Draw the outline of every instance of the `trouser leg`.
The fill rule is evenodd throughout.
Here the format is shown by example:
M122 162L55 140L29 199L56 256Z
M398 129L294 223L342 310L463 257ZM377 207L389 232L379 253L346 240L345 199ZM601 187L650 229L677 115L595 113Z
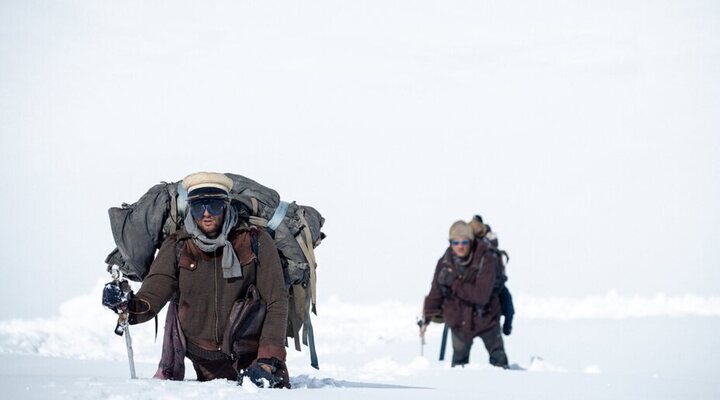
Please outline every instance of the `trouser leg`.
M470 342L466 342L458 336L451 329L452 335L451 334L452 339L453 353L451 366L453 367L457 365L464 365L469 363L469 358L472 345L472 339Z
M215 379L221 379L236 380L238 372L232 360L204 360L196 358L192 360L194 369L195 369L198 381L207 381Z
M491 365L507 368L508 366L508 360L504 349L504 345L501 333L499 321L494 327L480 335L481 338L489 355L489 361Z
M248 367L254 358L254 354L234 360L227 359L209 360L187 352L188 358L192 361L197 377L198 381L207 381L215 379L221 379L236 380L239 371Z

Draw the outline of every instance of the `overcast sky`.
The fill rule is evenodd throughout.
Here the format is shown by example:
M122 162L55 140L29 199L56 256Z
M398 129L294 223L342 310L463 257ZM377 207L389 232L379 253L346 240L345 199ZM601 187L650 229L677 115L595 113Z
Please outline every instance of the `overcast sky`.
M624 294L720 294L720 204L720 8L715 1L603 2L543 1L269 1L257 2L35 1L5 0L0 5L0 203L7 224L0 234L0 318L53 314L58 303L89 290L104 273L104 257L114 247L106 209L135 201L151 186L201 170L239 173L276 189L284 199L316 207L325 216L327 240L317 249L320 302L334 295L355 303L394 298L420 307L436 263L447 245L447 231L452 222L481 212L511 256L509 289L518 294L580 297L615 289Z

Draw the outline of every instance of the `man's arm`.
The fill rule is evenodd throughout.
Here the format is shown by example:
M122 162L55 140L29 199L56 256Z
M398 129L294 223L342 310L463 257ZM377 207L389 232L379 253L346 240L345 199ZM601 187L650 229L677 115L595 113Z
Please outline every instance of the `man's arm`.
M442 267L441 262L438 260L431 285L431 289L429 293L425 298L423 309L423 316L426 323L429 323L432 318L442 315L442 305L444 298L438 282L438 274Z
M178 290L178 274L176 266L177 261L176 246L176 235L171 235L164 242L151 266L149 273L143 281L142 285L138 292L130 302L129 306L131 314L130 320L131 324L141 323L152 319L164 306Z
M266 302L267 310L259 342L258 359L268 359L272 357L284 362L286 358L285 341L287 330L288 306L288 291L285 286L285 282L281 264L277 249L272 239L267 232L261 231L258 238L258 262L256 286L261 297Z
M493 253L488 251L484 254L480 269L476 275L474 280L466 281L460 279L456 279L451 286L452 293L458 298L466 302L477 305L483 306L488 303L495 285L496 275L496 265L498 261L497 256Z

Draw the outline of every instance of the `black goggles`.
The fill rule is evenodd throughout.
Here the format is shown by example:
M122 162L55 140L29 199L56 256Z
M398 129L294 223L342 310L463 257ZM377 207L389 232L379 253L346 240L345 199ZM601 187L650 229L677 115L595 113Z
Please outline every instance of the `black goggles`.
M197 219L204 215L206 209L211 216L217 216L221 215L224 211L226 207L226 202L221 199L202 199L200 200L196 200L190 203L190 210L193 217Z

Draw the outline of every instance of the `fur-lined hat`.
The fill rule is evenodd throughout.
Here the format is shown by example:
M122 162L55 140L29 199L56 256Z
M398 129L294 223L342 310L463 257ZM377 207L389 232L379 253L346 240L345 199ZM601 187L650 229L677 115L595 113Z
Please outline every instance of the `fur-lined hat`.
M464 239L473 240L474 236L473 232L471 228L465 221L460 220L453 223L449 231L449 240L458 239Z

